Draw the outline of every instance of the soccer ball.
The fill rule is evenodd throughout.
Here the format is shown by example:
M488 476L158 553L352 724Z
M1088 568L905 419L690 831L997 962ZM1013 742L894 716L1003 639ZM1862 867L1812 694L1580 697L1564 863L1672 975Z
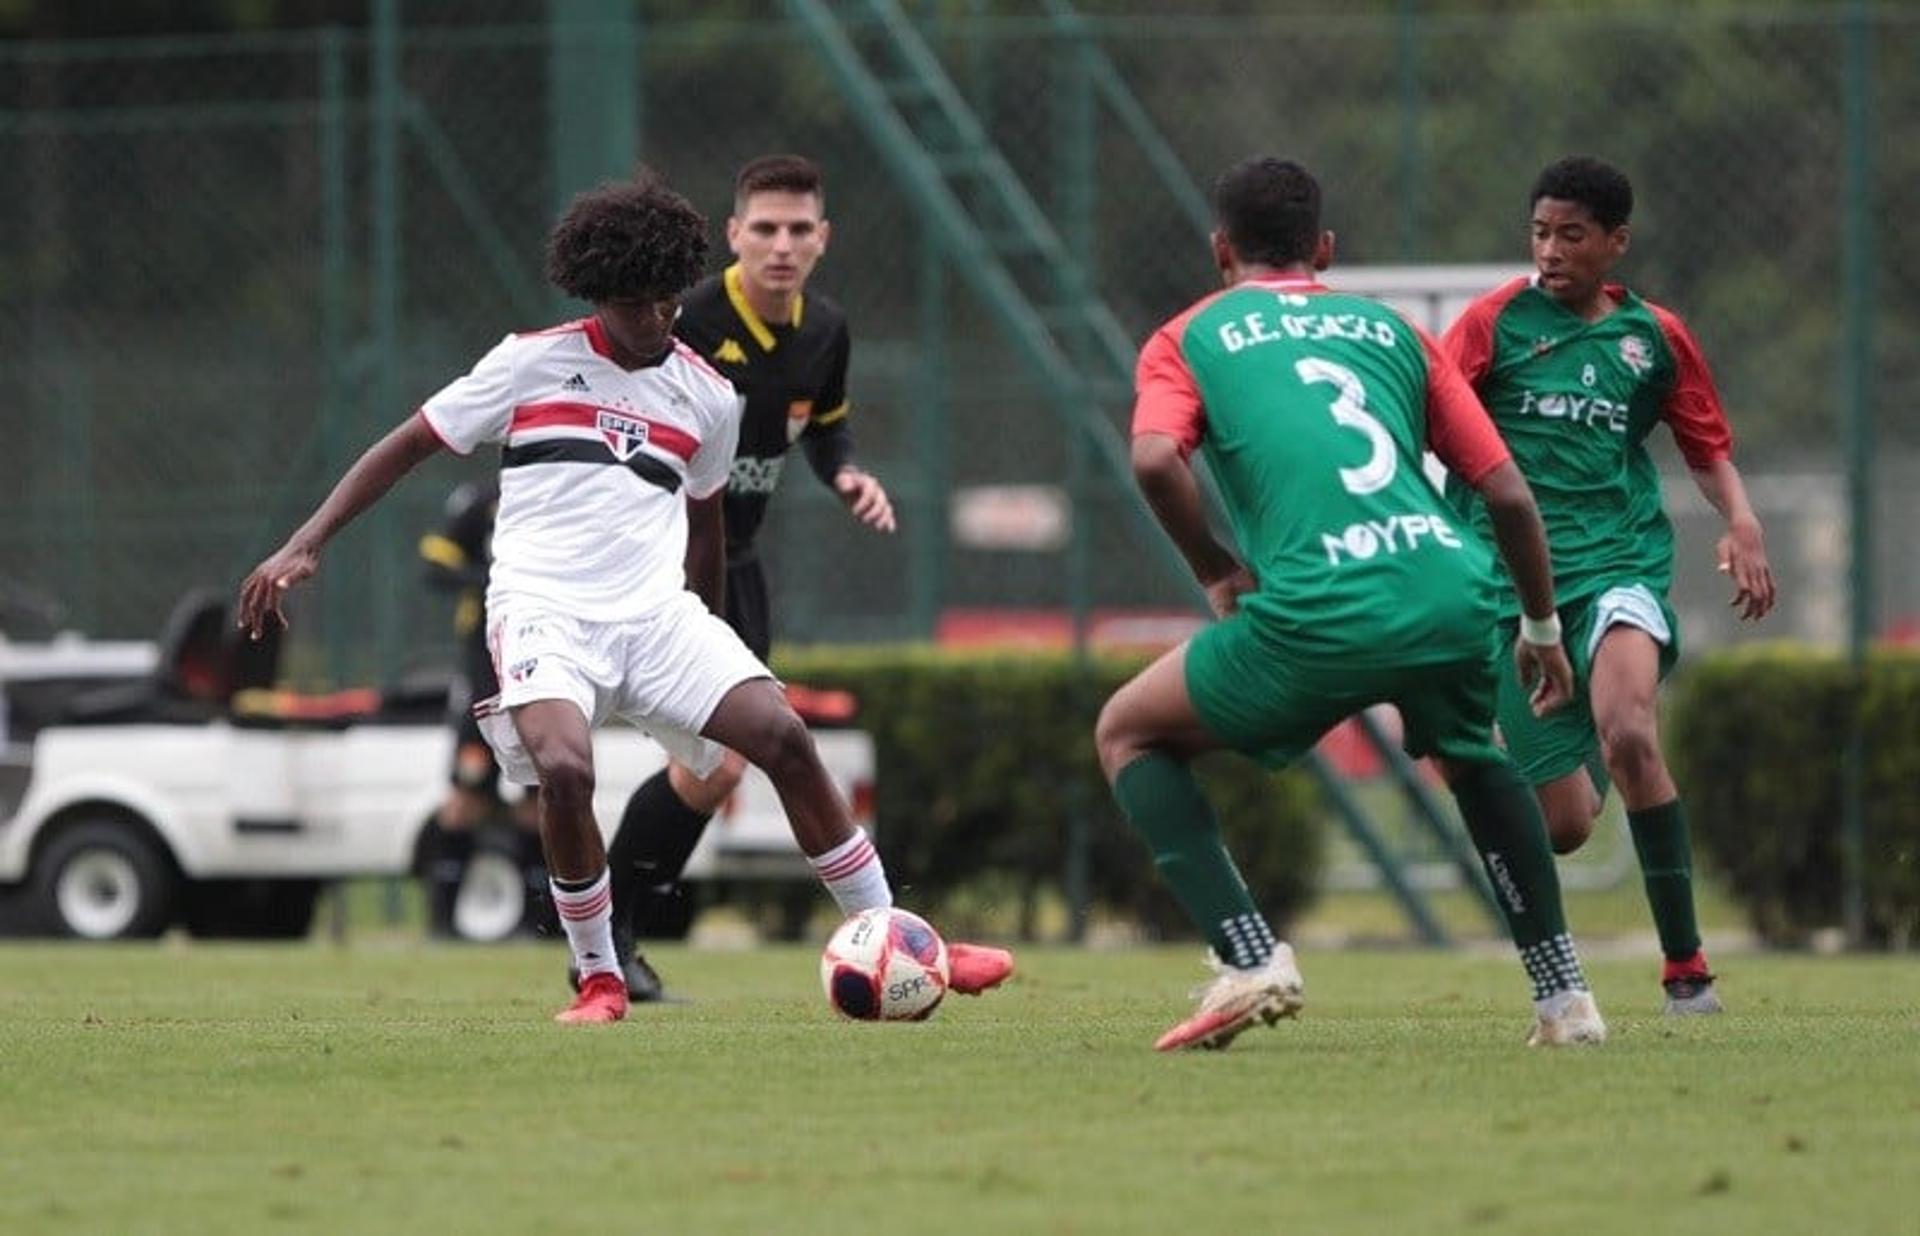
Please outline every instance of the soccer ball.
M896 908L880 907L857 912L836 929L823 951L820 976L830 1006L850 1019L892 1021L923 1020L934 1012L947 991L950 975L947 945L933 927L914 914Z

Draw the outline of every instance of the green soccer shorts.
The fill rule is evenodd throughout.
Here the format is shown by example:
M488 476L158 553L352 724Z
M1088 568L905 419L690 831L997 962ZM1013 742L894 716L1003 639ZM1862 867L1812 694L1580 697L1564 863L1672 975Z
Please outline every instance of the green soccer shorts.
M1492 735L1497 690L1495 668L1482 650L1440 663L1390 666L1356 665L1341 659L1290 653L1281 641L1262 632L1249 616L1241 612L1200 631L1189 644L1185 662L1185 684L1198 716L1209 730L1233 748L1275 769L1300 760L1331 727L1376 703L1392 703L1404 717L1404 748L1413 756L1437 755L1481 763L1502 758Z
M1588 688L1593 657L1605 632L1617 624L1646 631L1661 647L1659 674L1663 681L1680 655L1678 622L1663 593L1642 581L1628 580L1608 584L1593 595L1572 601L1560 607L1564 645L1575 673L1575 698L1545 718L1534 717L1511 654L1518 628L1517 620L1500 624L1498 722L1509 755L1530 784L1541 785L1587 766L1601 795L1608 790Z

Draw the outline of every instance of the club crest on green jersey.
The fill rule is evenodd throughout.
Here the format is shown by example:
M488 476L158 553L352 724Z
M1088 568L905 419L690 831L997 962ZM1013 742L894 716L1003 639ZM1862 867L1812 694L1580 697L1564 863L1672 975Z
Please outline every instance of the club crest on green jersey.
M1644 338L1637 335L1626 335L1619 340L1619 351L1622 362L1638 377L1644 376L1653 368L1654 362L1651 344Z

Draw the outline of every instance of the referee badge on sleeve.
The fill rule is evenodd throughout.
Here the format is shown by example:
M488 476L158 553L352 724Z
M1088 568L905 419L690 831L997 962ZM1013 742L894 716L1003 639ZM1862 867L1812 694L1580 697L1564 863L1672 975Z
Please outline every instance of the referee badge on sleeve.
M808 424L812 414L813 399L790 401L787 414L787 435L789 443L796 441Z

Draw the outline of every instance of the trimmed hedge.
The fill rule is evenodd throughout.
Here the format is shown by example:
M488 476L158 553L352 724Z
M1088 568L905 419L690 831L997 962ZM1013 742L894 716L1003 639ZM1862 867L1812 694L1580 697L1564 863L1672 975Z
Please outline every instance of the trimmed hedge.
M1152 935L1189 938L1192 929L1155 876L1146 847L1118 814L1100 774L1092 740L1094 721L1106 697L1145 662L1137 658L1095 657L1089 681L1066 652L946 651L918 645L841 649L781 649L774 666L782 676L812 687L849 689L861 701L857 723L876 740L878 837L893 882L911 905L941 909L944 920L964 929L969 904L982 909L981 896L1018 899L1021 931L1031 935L1041 895L1063 891L1071 804L1079 794L1090 819L1090 887L1097 908L1135 918ZM1315 811L1316 792L1302 774L1270 775L1251 761L1225 754L1202 761L1202 780L1221 818L1226 841L1260 906L1283 931L1314 895L1325 860L1325 838Z
M1865 721L1865 904L1869 935L1877 943L1908 947L1920 926L1920 652L1887 650L1873 654L1862 681L1839 655L1770 644L1700 658L1676 681L1668 697L1667 746L1701 855L1726 876L1757 932L1770 943L1802 944L1813 930L1840 923L1842 912L1841 823L1843 763L1852 716Z

